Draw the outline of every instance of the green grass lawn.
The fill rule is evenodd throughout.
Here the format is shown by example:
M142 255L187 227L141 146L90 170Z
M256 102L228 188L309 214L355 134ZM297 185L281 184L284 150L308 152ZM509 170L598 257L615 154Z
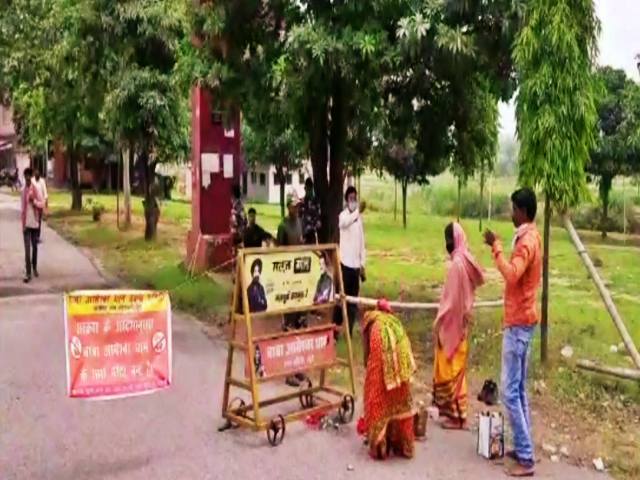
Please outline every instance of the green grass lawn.
M76 214L69 211L70 199L68 192L50 192L49 206L52 213L48 223L79 246L91 248L100 259L107 270L123 279L134 288L150 288L170 291L173 305L211 321L215 315L224 319L231 287L225 282L215 282L209 278L202 276L191 278L182 266L185 255L185 236L190 220L190 205L181 201L164 202L162 206L162 220L158 228L158 239L154 242L145 242L143 238L143 212L141 199L134 196L132 208L133 224L128 232L118 230L116 224L116 200L114 195L84 194L85 207L90 199L105 206L106 211L100 223L93 222L88 206L82 213Z
M601 413L603 402L622 415L631 404L636 415L640 401L640 385L576 371L562 361L559 352L564 345L572 345L576 358L594 359L610 365L632 367L629 357L619 353L611 353L610 348L621 341L565 230L553 227L551 248L550 311L550 363L544 370L539 363L539 335L534 339L532 375L535 379L544 379L554 397L565 407ZM85 194L85 200L90 198L103 204L108 209L101 223L92 223L89 212L78 215L69 214L70 196L65 191L51 194L52 224L80 245L93 248L108 269L128 280L132 285L170 290L175 305L206 318L216 315L223 319L230 292L228 284L204 278L189 279L181 265L184 255L185 236L190 222L190 205L182 201L163 202L157 242L147 243L142 240L142 206L140 198L133 198L134 226L129 232L118 231L115 226L115 196ZM406 230L402 228L400 214L396 221L391 210L369 209L364 215L368 257L368 279L362 290L363 295L407 300L436 301L445 276L446 264L443 231L450 218L420 213L421 190L414 190L411 197L409 222ZM582 237L592 257L598 259L602 265L599 269L611 292L633 338L640 344L640 297L637 293L640 282L640 240L636 237L611 236L603 241L596 232L581 232ZM499 379L501 310L485 310L476 311L472 336L472 377ZM488 247L483 246L478 220L462 220L471 249L487 270L487 284L478 291L478 300L500 299L503 286L499 274L493 267ZM431 359L430 330L435 312L418 312L404 318L419 360L428 367ZM279 220L279 206L257 204L258 224L275 233ZM508 250L514 229L508 220L496 220L484 225L498 232ZM361 359L361 341L357 333L354 339L356 363ZM373 180L363 192L374 194L381 186ZM626 471L640 474L640 464L632 462ZM388 193L377 194L389 204ZM635 441L640 441L640 433L635 426ZM339 345L339 351L346 354L344 345ZM625 462L621 455L616 462Z
M85 194L85 202L89 199L100 202L108 209L101 223L93 223L88 214L74 216L65 211L70 202L68 192L53 192L50 198L50 207L54 213L52 223L64 229L72 228L71 236L79 244L110 251L104 258L107 267L132 279L136 285L147 284L159 288L174 288L188 280L180 265L184 257L184 240L190 220L190 205L182 201L169 201L162 204L162 218L156 242L148 243L141 240L142 206L140 198L133 198L134 228L129 232L120 232L115 227L115 195ZM415 214L410 216L407 230L389 212L364 212L368 255L368 280L363 286L363 295L395 299L437 301L446 270L443 230L450 218ZM621 341L566 232L562 228L552 230L550 320L551 359L555 360L562 345L571 344L578 356L600 360L614 365L629 366L625 356L610 353L610 346ZM596 233L582 233L591 256L602 261L601 274L607 281L622 315L633 337L640 340L640 297L636 294L640 281L640 248L632 241L625 243L613 237L604 242ZM492 264L489 249L483 245L478 220L462 220L471 249L487 269L488 283L478 291L478 299L491 300L501 297L502 282ZM221 307L226 306L225 295L199 295L191 290L205 289L210 280L199 279L179 288L187 305L195 305L206 298L207 310L219 301ZM279 219L279 206L257 204L258 222L266 229L275 232ZM478 310L476 320L481 328L499 329L500 311ZM485 222L484 226L494 229L503 239L508 249L513 232L513 226L507 221ZM412 322L421 322L425 333L433 317L432 311L420 315L414 314ZM215 289L229 293L218 284Z

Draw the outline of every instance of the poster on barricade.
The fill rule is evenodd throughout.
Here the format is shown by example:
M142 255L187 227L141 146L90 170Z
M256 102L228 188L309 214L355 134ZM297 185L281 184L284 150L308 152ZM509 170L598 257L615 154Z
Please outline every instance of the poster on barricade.
M266 378L294 373L315 367L330 365L335 362L336 354L334 335L334 328L331 326L324 329L298 335L261 340L254 342L254 367L257 378L267 379ZM245 365L245 376L250 376L248 359Z
M65 339L67 382L67 393L71 398L106 399L125 397L149 393L169 387L172 380L172 339L170 298L167 292L129 290L79 291L66 294L64 301Z
M310 308L316 305L334 301L334 279L330 261L326 252L310 250L306 251L284 252L268 252L244 255L244 271L250 313L275 313L291 308Z

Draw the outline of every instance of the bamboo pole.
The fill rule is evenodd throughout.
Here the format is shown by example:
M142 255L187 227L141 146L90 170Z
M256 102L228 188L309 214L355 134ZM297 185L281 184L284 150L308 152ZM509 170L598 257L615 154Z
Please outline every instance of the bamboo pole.
M564 215L563 220L570 237L591 277L594 282L603 301L613 321L621 336L626 348L630 355L636 367L640 370L640 355L614 303L610 293L604 284L576 231L569 217Z
M636 380L640 381L640 370L620 367L612 367L599 364L590 360L578 360L575 365L581 369L611 375L619 378L626 379Z
M390 307L399 310L437 310L439 307L439 303L411 302L401 302L391 301L389 303ZM376 307L378 300L370 298L346 296L346 302L369 307ZM497 300L495 301L488 301L476 302L474 305L475 308L494 308L503 306L503 300Z

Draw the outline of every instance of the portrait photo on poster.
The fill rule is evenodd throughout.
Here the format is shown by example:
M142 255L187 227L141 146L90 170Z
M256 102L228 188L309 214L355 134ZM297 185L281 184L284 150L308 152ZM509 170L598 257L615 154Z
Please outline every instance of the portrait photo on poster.
M265 289L260 280L263 268L263 263L260 258L256 258L251 264L250 272L252 276L251 281L247 289L247 294L249 306L249 311L253 313L266 311L268 307Z
M334 279L330 261L327 252L323 251L319 253L320 276L317 282L313 303L316 304L324 304L333 301L334 297Z
M246 292L250 312L254 313L263 312L275 312L293 308L303 308L334 301L334 275L331 268L331 262L325 252L310 249L309 250L291 252L281 251L255 253L247 254L244 258L244 272L246 284Z
M262 359L262 353L259 345L256 343L254 354L254 361L255 371L256 375L260 378L264 378L266 375L266 371Z

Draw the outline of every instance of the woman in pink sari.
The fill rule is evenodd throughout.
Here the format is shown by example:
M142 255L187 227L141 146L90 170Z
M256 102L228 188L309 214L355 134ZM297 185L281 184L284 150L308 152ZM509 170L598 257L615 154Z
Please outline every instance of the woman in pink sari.
M433 393L434 403L438 408L440 413L445 419L442 424L443 429L467 429L467 392L466 375L468 351L468 334L476 288L484 283L484 272L468 249L464 231L459 223L449 223L445 229L446 248L451 257L451 261L441 298L438 313L433 327L435 352L433 376Z

